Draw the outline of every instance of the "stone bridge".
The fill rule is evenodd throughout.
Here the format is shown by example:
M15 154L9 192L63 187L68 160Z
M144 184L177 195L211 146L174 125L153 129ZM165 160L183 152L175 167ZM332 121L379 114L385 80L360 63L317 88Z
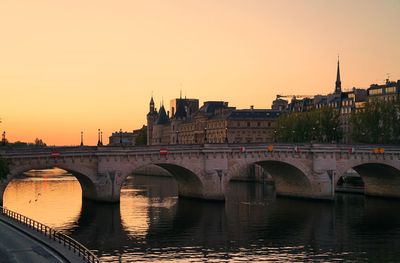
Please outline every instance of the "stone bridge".
M72 172L80 182L84 199L108 202L119 202L120 190L126 178L137 170L149 165L156 165L168 171L177 180L179 196L211 200L224 200L227 186L230 180L241 176L249 171L250 166L259 165L273 177L277 195L316 199L333 199L337 181L346 171L352 168L360 174L364 181L366 194L385 197L400 197L400 146L385 146L384 150L376 151L377 146L369 145L356 146L329 144L286 145L281 144L269 145L254 144L250 145L206 144L204 145L180 145L133 147L52 147L33 149L0 149L0 155L9 161L10 174L0 182L0 202L7 185L11 180L25 171L57 167Z

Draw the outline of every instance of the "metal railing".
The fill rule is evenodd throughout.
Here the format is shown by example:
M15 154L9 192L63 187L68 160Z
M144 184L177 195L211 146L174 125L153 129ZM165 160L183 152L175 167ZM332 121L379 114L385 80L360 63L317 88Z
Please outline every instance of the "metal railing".
M0 206L1 214L26 226L44 235L50 239L55 241L72 251L80 257L86 262L91 263L99 263L100 261L90 250L81 244L77 241L66 235L43 224L25 216Z

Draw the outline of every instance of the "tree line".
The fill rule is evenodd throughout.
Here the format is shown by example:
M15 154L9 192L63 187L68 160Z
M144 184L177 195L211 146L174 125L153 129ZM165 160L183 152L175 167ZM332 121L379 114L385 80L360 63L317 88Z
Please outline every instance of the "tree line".
M339 110L327 107L306 112L296 112L281 115L278 119L276 124L275 137L275 142L302 143L307 143L311 142L320 143L340 142L343 137L343 132L341 128L340 115ZM350 137L353 143L384 144L400 144L400 99L393 101L376 100L366 103L364 108L358 112L352 111L350 119Z
M383 100L367 102L363 111L353 113L351 117L351 124L352 128L351 133L351 137L354 142L377 144L400 144L400 101L399 99L395 101L383 101Z
M277 143L278 142L301 143L312 142L326 143L339 141L342 137L340 126L339 112L329 107L322 107L324 108L306 112L296 112L282 115L278 118L275 135Z

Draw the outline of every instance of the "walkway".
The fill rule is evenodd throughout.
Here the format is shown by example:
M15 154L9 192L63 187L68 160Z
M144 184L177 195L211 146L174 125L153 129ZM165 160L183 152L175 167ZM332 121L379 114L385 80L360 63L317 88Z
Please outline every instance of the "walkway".
M51 250L47 247L38 241L28 236L19 230L13 227L2 221L0 221L0 254L1 262L19 262L23 263L30 262L68 262L55 252Z
M28 227L5 216L0 214L0 262L5 263L52 263L89 262L80 257L66 246L65 246L54 240L33 229ZM91 261L95 263L99 261Z

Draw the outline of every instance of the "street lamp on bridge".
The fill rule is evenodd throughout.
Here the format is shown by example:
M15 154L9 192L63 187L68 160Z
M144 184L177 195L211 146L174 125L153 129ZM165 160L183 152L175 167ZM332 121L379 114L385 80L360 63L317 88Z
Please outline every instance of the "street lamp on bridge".
M336 138L336 127L333 127L333 142L336 143L337 143Z
M3 131L2 136L2 141L1 142L2 146L5 146L7 144L6 133L7 132Z
M99 128L98 130L98 141L97 146L103 146L103 142L102 137L103 133Z
M81 131L81 139L80 146L81 146L85 145L83 143L83 131Z
M100 129L98 129L98 139L97 146L100 146L101 145L100 134Z

